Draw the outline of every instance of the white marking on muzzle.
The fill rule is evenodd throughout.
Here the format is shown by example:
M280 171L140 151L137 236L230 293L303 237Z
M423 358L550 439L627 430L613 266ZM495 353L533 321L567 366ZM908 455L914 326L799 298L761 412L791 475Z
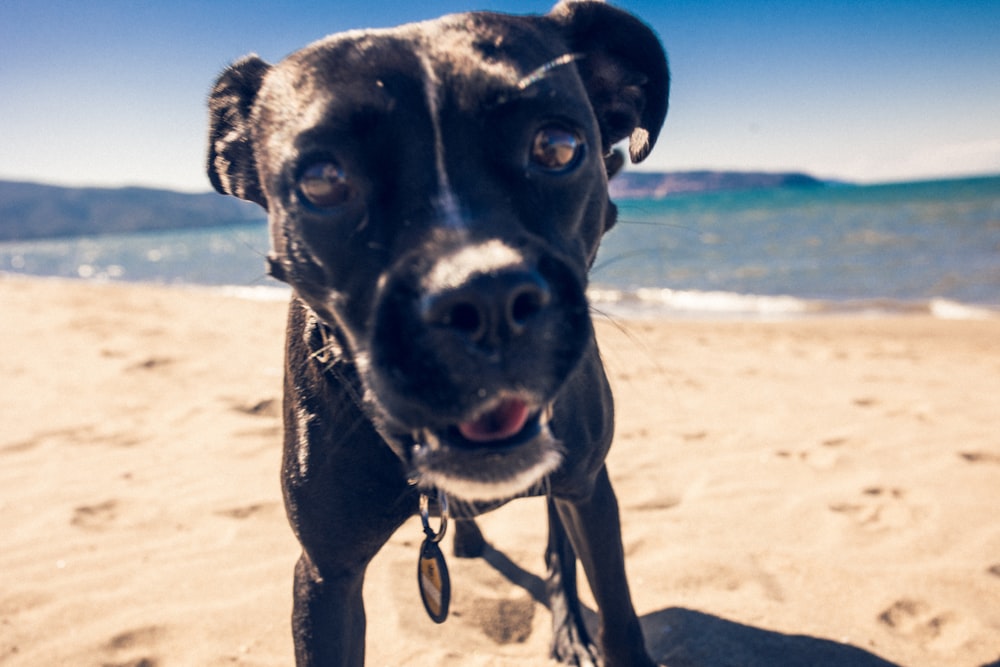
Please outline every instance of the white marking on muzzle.
M526 262L522 252L497 239L493 239L483 243L462 247L455 252L439 259L423 279L423 287L429 291L456 288L464 284L472 277L479 274L490 274L513 268L524 266Z

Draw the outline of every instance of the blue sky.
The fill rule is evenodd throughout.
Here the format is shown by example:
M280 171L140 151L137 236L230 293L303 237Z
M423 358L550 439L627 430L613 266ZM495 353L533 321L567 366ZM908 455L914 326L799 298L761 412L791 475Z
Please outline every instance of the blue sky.
M624 0L614 3L641 16L656 29L668 49L674 80L670 114L656 150L641 168L672 170L706 168L807 171L821 176L871 183L1000 172L1000 3L996 0L891 0L810 2L806 0ZM202 167L206 126L205 97L216 75L228 63L251 50L272 61L328 33L353 28L387 26L467 9L544 13L552 3L493 0L382 0L281 3L258 1L1 0L0 5L0 178L77 185L141 185L196 191L209 189Z

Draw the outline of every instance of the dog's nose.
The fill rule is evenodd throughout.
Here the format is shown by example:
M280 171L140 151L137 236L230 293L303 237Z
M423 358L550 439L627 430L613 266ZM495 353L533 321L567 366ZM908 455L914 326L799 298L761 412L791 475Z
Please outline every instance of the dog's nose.
M461 285L440 290L425 297L421 310L424 321L429 325L447 328L478 344L496 345L524 333L533 318L547 307L552 298L549 286L540 274L533 270L517 269L473 276Z

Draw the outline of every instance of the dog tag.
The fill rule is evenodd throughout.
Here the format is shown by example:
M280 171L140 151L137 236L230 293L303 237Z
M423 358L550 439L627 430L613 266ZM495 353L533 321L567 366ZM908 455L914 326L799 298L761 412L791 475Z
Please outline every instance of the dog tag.
M421 548L418 564L418 580L420 593L423 604L432 621L439 624L444 622L448 615L450 599L450 581L444 556L438 545L432 538L428 537L424 541Z
M441 492L438 496L441 521L438 532L431 528L429 518L429 498L425 493L420 496L420 512L425 538L421 547L418 562L418 581L422 602L432 621L439 624L444 622L448 615L450 599L450 581L444 557L438 544L445 535L448 519L448 509L447 496Z

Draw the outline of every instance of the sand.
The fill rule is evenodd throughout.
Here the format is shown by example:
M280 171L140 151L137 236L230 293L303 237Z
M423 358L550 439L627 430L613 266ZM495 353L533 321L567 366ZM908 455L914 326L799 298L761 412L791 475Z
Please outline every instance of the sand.
M653 657L670 666L1000 666L1000 321L947 321L916 317L769 322L600 322L599 335L619 407L618 436L608 463L621 505L631 587ZM199 289L164 288L1 277L0 287L0 666L96 665L141 667L292 664L289 624L292 568L298 551L283 514L278 480L284 303L254 302ZM495 550L488 561L449 559L454 593L452 616L442 627L428 621L414 583L420 524L406 523L372 565L366 584L369 665L463 666L547 665L549 613L536 599L545 531L542 501L525 499L484 517L483 530Z

